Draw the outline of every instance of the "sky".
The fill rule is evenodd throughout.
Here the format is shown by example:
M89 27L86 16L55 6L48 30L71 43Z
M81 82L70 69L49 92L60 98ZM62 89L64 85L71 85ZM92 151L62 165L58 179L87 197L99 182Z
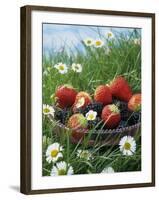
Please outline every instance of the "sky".
M72 25L52 24L43 24L43 48L44 54L46 54L53 50L54 51L61 51L64 46L65 46L69 47L65 49L72 49L74 52L77 47L80 50L82 50L82 46L81 41L87 38L99 39L99 33L102 35L106 35L106 33L110 31L117 35L122 32L124 34L126 34L134 30L133 28L124 28L104 27L88 26Z

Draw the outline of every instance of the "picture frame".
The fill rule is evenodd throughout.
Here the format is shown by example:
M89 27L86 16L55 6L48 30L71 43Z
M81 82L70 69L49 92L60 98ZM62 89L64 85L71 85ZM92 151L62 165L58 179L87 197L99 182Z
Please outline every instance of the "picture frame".
M151 13L127 12L119 11L84 9L40 6L25 6L21 8L21 94L21 150L20 154L21 159L20 166L21 172L20 191L25 194L34 194L53 193L66 192L87 191L113 189L144 187L150 187L155 186L155 14ZM42 89L43 73L42 69L43 63L45 42L44 38L45 34L44 29L44 24L69 25L86 25L106 27L117 28L132 28L141 29L141 65L141 79L142 103L142 118L141 161L141 169L134 172L128 171L119 171L118 176L108 173L99 175L98 168L95 174L80 175L53 177L47 177L38 166L42 167L43 158L42 157L42 135L43 120L42 113L42 104L44 104L42 97L46 89ZM107 183L106 179L110 179ZM60 43L58 39L57 44Z

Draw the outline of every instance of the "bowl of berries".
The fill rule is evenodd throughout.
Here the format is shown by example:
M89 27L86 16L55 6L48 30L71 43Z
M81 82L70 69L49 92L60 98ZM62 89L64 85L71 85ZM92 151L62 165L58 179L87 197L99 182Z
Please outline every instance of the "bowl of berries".
M58 87L56 91L54 96L56 101L53 106L55 111L54 121L56 121L55 132L62 135L63 130L68 130L70 133L70 138L73 143L81 143L87 139L89 144L92 145L97 143L110 145L114 144L118 144L119 140L126 135L134 136L139 133L139 131L141 124L141 93L137 93L133 94L131 87L123 76L118 76L108 85L101 85L97 86L93 95L91 95L85 91L81 91L77 92L76 89L69 85L63 85Z

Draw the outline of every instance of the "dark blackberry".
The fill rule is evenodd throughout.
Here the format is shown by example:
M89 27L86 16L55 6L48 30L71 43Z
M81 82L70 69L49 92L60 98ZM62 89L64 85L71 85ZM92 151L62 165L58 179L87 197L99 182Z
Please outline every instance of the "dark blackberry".
M103 108L103 104L102 103L94 102L90 104L89 104L84 108L86 109L83 109L82 113L85 115L87 115L85 114L91 110L96 111L97 112L97 116L100 116Z
M71 113L69 109L67 108L66 108L62 110L56 110L55 113L55 119L59 121L63 124L67 124L66 123L68 119L70 115L71 117Z
M90 129L95 128L97 130L101 128L103 124L102 120L98 117L94 120L88 120L88 128Z
M128 106L127 102L121 101L119 103L119 109L122 110L128 110Z
M127 126L127 121L125 121L121 120L117 128L119 128L117 129L123 128Z
M119 107L121 109L127 109L127 102L119 100L113 97L112 103Z
M83 108L79 108L75 110L74 109L74 113L79 113L84 114L84 109Z
M129 116L128 123L129 125L133 125L138 123L141 122L141 113L139 112L133 112L130 117Z
M112 104L118 105L116 104L120 101L114 97L112 97Z
M113 103L117 106L118 106L118 107L120 111L121 116L121 120L126 121L130 116L131 112L129 111L127 102L122 101L115 99L113 99Z

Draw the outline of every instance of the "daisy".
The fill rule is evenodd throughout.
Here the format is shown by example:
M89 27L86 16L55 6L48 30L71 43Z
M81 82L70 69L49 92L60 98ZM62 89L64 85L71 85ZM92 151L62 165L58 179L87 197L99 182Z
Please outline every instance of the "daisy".
M46 156L47 158L46 159L48 163L51 163L51 161L56 162L58 159L63 157L62 153L63 149L62 145L61 147L59 143L54 143L49 146L48 147L46 151Z
M72 66L71 66L73 71L78 73L82 72L82 68L81 64L79 64L73 63Z
M92 46L93 44L93 39L92 38L88 38L84 40L85 45L88 46Z
M54 68L58 69L59 73L64 74L66 74L68 70L68 67L65 65L67 64L59 63L55 65L54 64Z
M99 48L103 46L104 44L104 42L102 40L98 39L94 41L94 46L97 48Z
M101 173L114 173L115 172L113 168L111 167L107 167L103 169Z
M90 111L86 113L86 117L88 121L90 120L91 121L96 119L97 113L96 111L90 110Z
M54 118L54 115L55 111L53 107L46 104L43 104L43 114L46 115L52 115Z
M87 160L90 160L92 156L90 152L91 151L85 150L78 150L77 152L77 156L80 158Z
M54 165L51 171L51 174L49 175L53 176L68 175L72 175L74 173L73 168L73 167L68 164L64 161L63 161L56 163L56 165L55 167Z
M127 156L132 155L135 153L136 149L136 143L133 137L129 136L125 136L122 138L121 139L119 143L119 146L120 150L123 154L124 155L129 155Z
M107 38L109 39L113 39L114 38L114 34L110 31L106 33Z
M82 107L85 103L85 98L83 97L81 97L76 104L76 108L78 108Z

